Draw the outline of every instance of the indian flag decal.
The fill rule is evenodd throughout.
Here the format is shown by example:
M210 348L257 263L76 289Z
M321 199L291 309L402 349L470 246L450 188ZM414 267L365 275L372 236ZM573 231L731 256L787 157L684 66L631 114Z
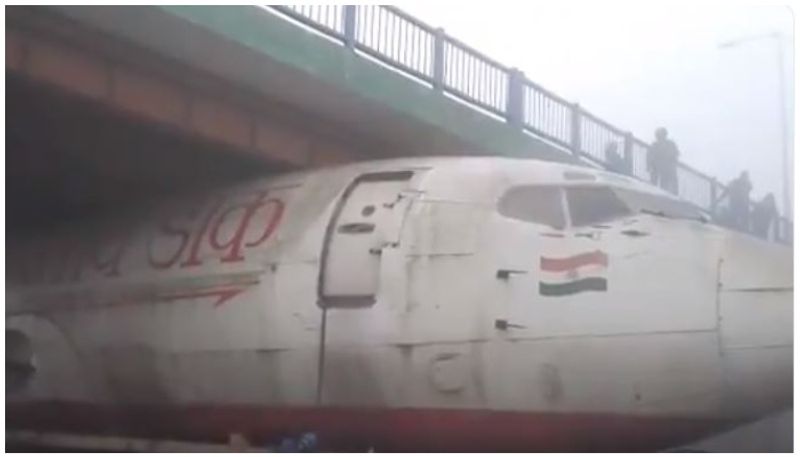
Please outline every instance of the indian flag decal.
M608 263L608 257L606 253L598 250L597 251L582 253L568 257L540 257L540 269L543 275L552 276L548 281L539 281L539 293L543 296L565 296L590 291L598 291L603 292L607 290L607 281L604 276Z

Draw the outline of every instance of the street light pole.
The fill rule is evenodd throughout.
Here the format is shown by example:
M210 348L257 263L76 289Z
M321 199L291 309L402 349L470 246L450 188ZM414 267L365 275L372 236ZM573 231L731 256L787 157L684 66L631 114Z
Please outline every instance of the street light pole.
M784 215L789 220L793 219L790 188L791 174L789 163L788 127L786 97L787 98L784 70L784 50L783 35L776 31L764 34L745 37L719 44L719 48L731 48L746 42L765 38L774 39L776 43L777 57L779 102L781 130L782 163L783 171L783 180L782 191Z
M786 90L784 68L784 44L781 36L778 33L776 36L778 55L777 54L779 77L779 86L780 108L782 154L783 176L783 196L784 214L787 219L793 220L793 210L791 202L791 192L790 188L791 176L791 172L789 164L788 126L786 101L787 95Z

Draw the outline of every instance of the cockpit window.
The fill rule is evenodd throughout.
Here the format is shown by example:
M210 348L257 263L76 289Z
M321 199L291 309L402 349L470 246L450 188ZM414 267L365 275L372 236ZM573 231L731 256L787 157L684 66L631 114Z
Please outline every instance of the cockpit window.
M660 214L667 217L695 219L703 219L703 214L688 203L651 194L622 189L616 189L615 192L625 203L629 207L635 212L648 212L654 214Z
M562 191L566 196L571 226L578 227L600 224L642 212L673 218L703 219L702 213L688 203L657 195L600 185L587 185L561 188L557 186L530 185L510 188L501 198L498 209L502 216L561 229L566 226L566 219L562 203Z
M604 222L631 214L631 210L626 205L610 188L598 186L588 186L586 187L572 187L566 189L568 203L571 221L573 226L585 226Z
M511 188L501 197L498 209L501 215L511 218L544 225L559 229L563 229L565 225L565 219L563 211L560 188L550 186L520 186Z

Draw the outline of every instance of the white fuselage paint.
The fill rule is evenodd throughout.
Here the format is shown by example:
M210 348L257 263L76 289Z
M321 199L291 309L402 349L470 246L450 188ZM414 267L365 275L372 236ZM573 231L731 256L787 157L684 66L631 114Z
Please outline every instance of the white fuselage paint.
M238 404L301 407L347 406L352 407L462 409L548 413L593 413L693 418L750 419L792 404L792 250L700 221L635 213L589 227L553 228L500 215L496 204L507 189L517 185L608 186L672 198L647 185L607 173L540 161L491 158L435 158L376 161L267 178L199 198L179 199L153 211L10 247L5 327L24 331L33 342L37 370L24 390L7 395L8 404L55 400L110 404ZM562 284L588 277L602 277L606 288L562 295L543 295L539 282ZM543 268L545 260L601 252L605 260L565 269ZM564 179L569 170L591 175L592 179Z

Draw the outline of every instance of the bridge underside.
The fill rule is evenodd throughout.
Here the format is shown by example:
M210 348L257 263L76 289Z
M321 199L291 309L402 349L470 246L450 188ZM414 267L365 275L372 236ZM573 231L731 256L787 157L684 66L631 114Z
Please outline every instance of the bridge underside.
M451 129L460 124L479 139L506 149L515 145L491 139L506 127L454 102L432 99L426 90L400 76L386 78L386 69L361 60L333 62L343 51L337 47L326 48L327 43L266 13L261 17L273 43L289 32L321 48L308 49L312 57L333 66L322 69L327 74L337 68L348 78L360 72L378 71L387 82L376 91L426 114L431 110L446 124L436 125L321 79L318 68L306 71L279 58L283 48L267 52L228 40L215 31L187 20L186 11L154 7L11 7L6 10L7 227L11 234L105 212L119 211L137 201L279 171L394 156L493 153L483 145L461 139ZM544 147L542 155L562 156Z
M7 227L11 236L106 212L123 211L126 206L144 200L295 168L333 164L361 158L379 142L350 134L337 125L278 102L258 96L207 75L78 24L50 11L37 8L9 8L7 17L6 102Z
M104 212L120 210L143 199L149 199L202 186L218 185L230 181L286 168L287 164L239 154L234 150L148 123L62 90L7 72L6 137L6 155L7 227L10 232L55 224Z

